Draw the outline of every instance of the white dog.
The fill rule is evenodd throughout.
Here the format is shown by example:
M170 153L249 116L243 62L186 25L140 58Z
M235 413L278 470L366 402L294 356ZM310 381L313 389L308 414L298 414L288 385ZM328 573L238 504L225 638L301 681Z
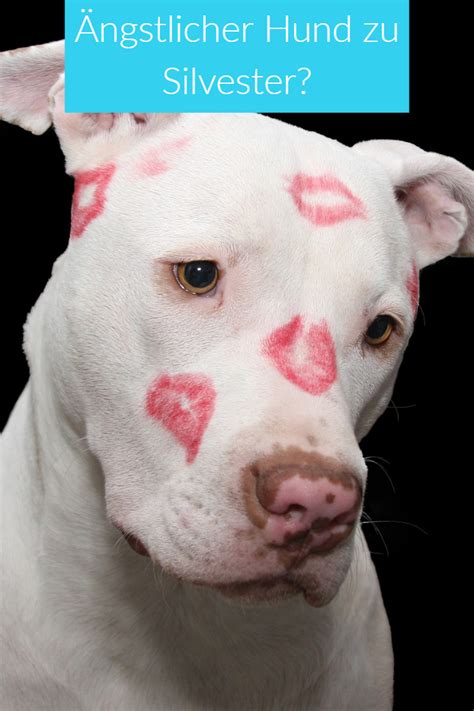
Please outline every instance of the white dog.
M390 633L376 575L358 523L367 470L358 444L387 405L418 307L418 270L448 255L473 250L474 174L455 160L394 141L372 141L352 147L258 115L65 114L62 42L2 54L0 62L1 115L37 134L54 124L75 182L70 243L27 321L24 345L32 375L2 435L3 542L2 565L3 711L235 711L383 711L391 708L393 667Z

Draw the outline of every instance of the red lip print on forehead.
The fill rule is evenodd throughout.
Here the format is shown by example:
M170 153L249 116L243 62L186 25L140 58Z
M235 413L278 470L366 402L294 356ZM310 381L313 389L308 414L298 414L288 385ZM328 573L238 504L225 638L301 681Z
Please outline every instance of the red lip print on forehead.
M148 415L159 422L172 433L175 438L185 449L187 454L186 461L189 465L197 456L203 435L213 414L216 396L211 380L206 375L185 373L173 375L164 374L158 377L152 384L148 391L146 398L146 411Z
M262 350L265 355L269 357L281 374L288 380L305 391L313 395L321 395L336 381L337 371L335 347L327 324L325 321L310 326L308 330L304 333L302 318L298 314L290 322L272 332L264 341Z
M413 263L411 272L406 282L406 287L409 293L413 314L415 317L418 309L419 301L419 275L417 267L415 263Z
M151 148L142 157L138 165L139 174L143 177L156 176L161 174L169 170L171 166L168 160L176 153L186 146L191 141L191 137L184 137L179 139L165 142L161 146Z
M107 189L117 167L113 164L108 164L91 170L79 172L75 175L75 189L73 199L71 223L71 238L77 238L81 236L92 221L101 215L105 207Z
M294 176L288 189L300 214L317 226L330 226L351 219L366 219L367 215L362 201L352 193L346 185L338 179L330 175L314 176L299 173ZM313 195L320 198L319 204L316 200L311 202L306 198ZM334 204L324 204L328 196L332 196Z

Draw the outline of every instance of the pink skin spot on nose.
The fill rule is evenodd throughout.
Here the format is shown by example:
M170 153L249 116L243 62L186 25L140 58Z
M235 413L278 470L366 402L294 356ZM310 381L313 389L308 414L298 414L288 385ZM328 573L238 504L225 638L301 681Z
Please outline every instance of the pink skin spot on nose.
M298 173L293 178L288 190L300 214L317 226L330 226L351 219L366 219L367 215L362 201L352 193L344 183L331 175L315 176ZM327 205L320 203L311 203L304 200L305 195L328 195L344 199L333 205Z
M91 170L79 172L75 175L75 189L73 198L71 224L71 238L77 238L81 236L92 221L101 215L105 207L107 189L117 167L113 164L108 164Z
M160 146L151 148L147 152L140 160L138 166L138 170L141 175L145 177L160 175L170 169L167 159L186 146L191 141L191 137L182 137L184 138L166 142Z
M188 464L192 463L197 456L203 435L214 411L216 393L209 378L200 374L184 374L170 375L164 374L157 378L152 384L146 396L146 411L149 416L162 423L185 449L187 453L186 460Z
M419 301L419 273L417 267L415 263L413 263L411 272L406 282L406 287L409 293L410 297L413 314L415 317L418 309Z
M326 321L311 325L308 330L304 333L302 318L298 314L288 323L272 332L263 342L263 353L268 357L283 376L298 387L313 395L320 395L330 388L337 376L337 371L335 347Z

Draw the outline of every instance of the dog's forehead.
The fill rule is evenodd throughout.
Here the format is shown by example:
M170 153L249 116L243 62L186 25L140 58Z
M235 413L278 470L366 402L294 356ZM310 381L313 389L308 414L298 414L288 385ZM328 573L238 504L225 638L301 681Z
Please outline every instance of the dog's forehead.
M241 248L271 252L288 249L288 244L307 254L350 264L354 270L363 253L366 257L363 269L371 262L397 262L396 254L403 250L403 226L388 178L376 166L336 141L263 116L208 115L191 115L178 122L164 134L156 133L121 159L115 180L114 202L122 220L133 224L134 230L160 247L181 247L195 243L225 245L226 241Z
M330 175L350 183L349 187L363 189L369 198L389 186L388 180L383 180L383 172L346 146L332 139L261 115L216 115L188 115L163 134L158 131L142 144L137 145L131 155L131 162L138 160L143 176L158 177L178 163L182 167L181 179L193 180L193 191L204 197L219 192L232 192L233 199L248 198L257 190L260 194L282 187L282 180L300 172L316 176ZM181 181L175 180L177 187Z

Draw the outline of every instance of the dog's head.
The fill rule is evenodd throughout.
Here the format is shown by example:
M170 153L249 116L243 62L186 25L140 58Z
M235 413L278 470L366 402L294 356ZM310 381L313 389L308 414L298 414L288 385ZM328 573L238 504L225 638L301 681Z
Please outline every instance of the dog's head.
M2 117L40 134L53 122L75 181L70 245L55 270L41 325L51 370L51 386L66 417L100 462L104 473L108 516L138 552L145 553L170 573L192 583L210 586L241 601L272 600L301 592L312 605L324 605L334 596L348 571L367 473L358 443L387 405L417 311L419 269L448 255L473 249L473 173L456 161L400 142L373 141L352 147L259 115L66 114L63 107L62 46L57 43L1 56ZM27 328L27 351L34 362L34 346Z

